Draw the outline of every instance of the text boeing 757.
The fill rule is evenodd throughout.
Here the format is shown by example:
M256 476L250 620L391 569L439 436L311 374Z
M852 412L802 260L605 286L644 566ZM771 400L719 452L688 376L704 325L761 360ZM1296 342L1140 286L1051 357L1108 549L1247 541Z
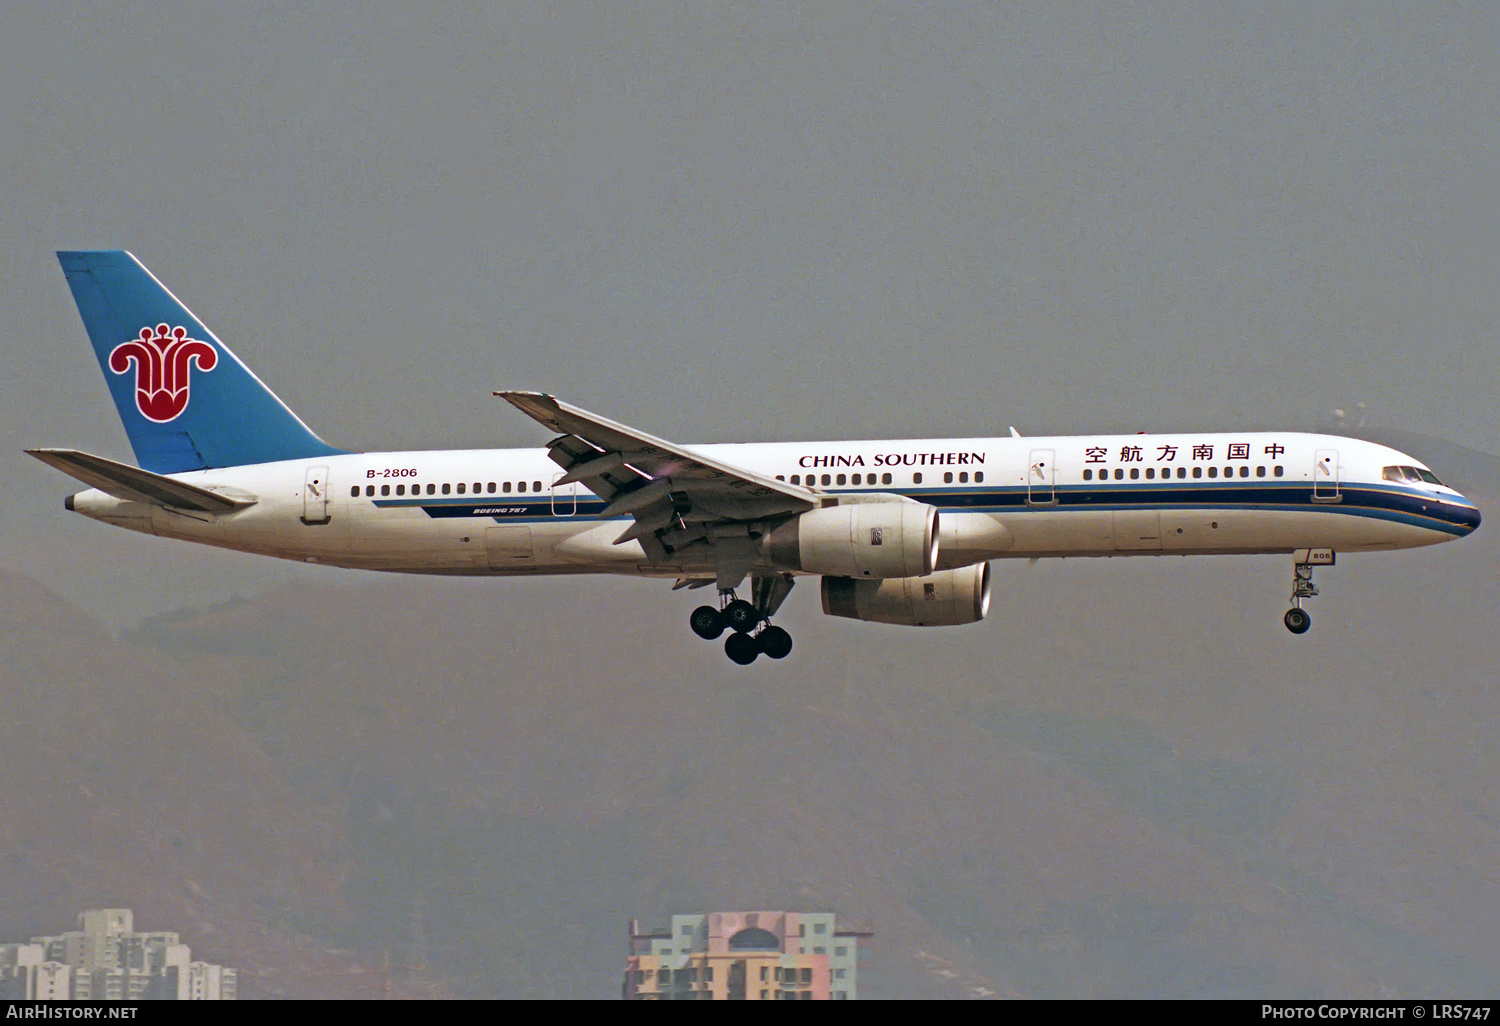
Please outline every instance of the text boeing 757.
M465 575L616 574L673 579L678 587L716 587L719 601L692 611L691 629L709 640L730 629L725 652L737 663L788 655L792 637L770 621L801 574L821 576L822 609L831 615L908 626L947 626L979 622L988 609L993 558L1290 553L1295 575L1286 626L1299 635L1310 626L1301 600L1315 594L1313 566L1333 563L1336 553L1419 547L1468 535L1481 523L1478 509L1418 461L1386 446L1342 437L1289 431L981 438L680 446L536 392L496 392L556 435L541 449L346 453L324 443L131 254L121 251L60 252L61 263L140 468L65 448L27 451L92 487L67 498L66 508L131 530L289 559L392 572Z

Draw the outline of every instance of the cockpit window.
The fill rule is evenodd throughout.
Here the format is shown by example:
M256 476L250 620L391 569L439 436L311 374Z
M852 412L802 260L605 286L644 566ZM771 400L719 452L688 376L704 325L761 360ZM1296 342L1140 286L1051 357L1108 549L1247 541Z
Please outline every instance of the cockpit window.
M1382 469L1382 479L1393 481L1418 483L1425 482L1431 484L1442 486L1442 482L1431 472L1426 469L1408 466L1387 466Z

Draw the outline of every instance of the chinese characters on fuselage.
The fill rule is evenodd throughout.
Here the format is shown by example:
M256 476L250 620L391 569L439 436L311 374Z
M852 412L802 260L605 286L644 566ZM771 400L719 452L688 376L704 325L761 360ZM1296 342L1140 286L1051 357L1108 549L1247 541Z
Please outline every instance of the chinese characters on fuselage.
M1230 461L1249 461L1251 457L1251 443L1227 443L1225 447L1224 459ZM1148 462L1142 445L1122 445L1116 461L1123 463L1134 462ZM1104 446L1097 445L1084 448L1085 464L1100 464L1109 462L1109 449ZM1216 445L1204 443L1191 446L1191 461L1214 461ZM1177 445L1161 444L1154 447L1156 451L1153 462L1176 462L1179 449ZM1263 453L1274 461L1285 453L1285 447L1275 442L1264 446Z

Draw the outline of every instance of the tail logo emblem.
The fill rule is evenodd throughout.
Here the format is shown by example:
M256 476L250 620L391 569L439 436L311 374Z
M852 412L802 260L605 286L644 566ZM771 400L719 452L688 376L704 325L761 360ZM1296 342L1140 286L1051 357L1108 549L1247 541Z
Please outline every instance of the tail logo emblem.
M219 361L216 350L206 342L188 337L185 327L170 328L165 322L153 328L143 327L138 337L113 348L109 357L109 369L116 374L128 373L132 360L136 366L136 405L143 416L156 423L168 423L185 412L189 399L190 363L196 360L199 371L211 371Z

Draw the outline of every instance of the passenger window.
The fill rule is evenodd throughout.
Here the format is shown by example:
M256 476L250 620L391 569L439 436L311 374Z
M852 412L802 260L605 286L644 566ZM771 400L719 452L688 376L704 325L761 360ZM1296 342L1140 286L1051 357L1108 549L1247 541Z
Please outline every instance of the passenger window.
M1284 473L1284 468L1280 465L1276 465L1274 469L1273 473L1275 477L1282 477Z
M399 496L404 496L405 494L406 486L403 484L398 484L396 487L396 494Z
M1224 477L1228 478L1232 478L1234 475L1234 468L1230 467L1226 467L1224 470Z
M375 493L375 486L371 485L366 487L366 497L373 497Z
M832 480L831 475L827 474L822 474L821 481L822 485L826 486L830 485Z
M1082 479L1085 481L1091 481L1093 475L1092 470L1087 468L1082 471Z
M517 484L517 492L527 492L527 487L526 482L522 481Z
M1202 477L1202 468L1196 466L1192 468L1192 474L1193 478L1197 479Z
M795 474L790 476L790 483L797 485L801 483L800 479L800 475Z
M1248 466L1241 466L1239 472L1239 476L1242 478L1248 478L1250 475L1250 470Z
M1149 480L1155 478L1155 469L1147 467L1146 472L1146 478Z
M1218 467L1208 467L1208 476L1211 478L1216 478L1218 474Z
M783 475L777 475L775 480L781 481L785 481L785 476Z
M539 481L534 481L532 488L533 492L540 492L542 489L542 483Z
M381 485L381 496L390 496L390 485Z
M465 494L466 488L465 483L461 482L457 484L456 490L458 494Z
M840 486L846 485L847 480L847 476L842 473L837 475L836 483Z
M502 483L502 492L507 494L512 491L512 483L507 481Z
M495 494L497 490L497 486L495 482L489 482L487 486L487 492L490 494ZM477 485L476 488L477 491Z
M913 472L913 484L921 484L923 481L923 474L920 472Z
M1132 480L1138 480L1140 477L1140 472L1139 468L1131 468L1130 471L1130 475L1129 475Z
M448 483L444 483L441 487L442 494L447 495L451 493L451 485Z
M1256 476L1259 478L1264 478L1266 475L1266 468L1263 466L1257 466L1256 471Z
M360 489L359 486L354 486L351 490L351 497L358 497L360 493Z
M1120 468L1116 468L1114 471L1114 478L1117 480L1123 480L1125 475L1124 474L1124 470Z
M891 474L887 472L882 475L882 483L887 485L891 484L893 479Z
M435 484L429 483L427 486L427 494L431 495L435 494L436 488Z
M967 483L969 478L968 472L959 472L959 479L960 483Z
M982 471L979 471L974 473L974 479L976 483L983 483L984 479L984 475Z
M944 483L952 483L954 478L953 472L944 472Z

